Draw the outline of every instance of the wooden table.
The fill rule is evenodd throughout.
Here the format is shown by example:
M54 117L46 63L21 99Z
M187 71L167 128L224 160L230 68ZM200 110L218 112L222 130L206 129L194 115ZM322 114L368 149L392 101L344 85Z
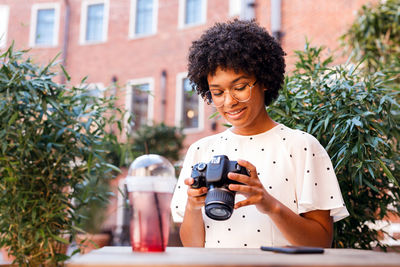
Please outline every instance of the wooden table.
M168 247L165 253L133 253L130 247L105 247L84 255L77 255L67 262L66 267L102 266L118 267L127 266L140 266L189 267L208 267L212 266L237 267L262 266L293 266L297 267L308 266L338 266L342 267L347 266L392 266L400 267L400 253L387 253L364 250L348 249L326 249L323 254L309 254L293 255L262 251L258 249L218 249L198 248Z

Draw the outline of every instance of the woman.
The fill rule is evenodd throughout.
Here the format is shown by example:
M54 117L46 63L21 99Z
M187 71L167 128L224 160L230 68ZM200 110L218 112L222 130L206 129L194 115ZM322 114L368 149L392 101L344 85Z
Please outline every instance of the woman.
M226 23L218 23L206 31L199 40L193 42L189 55L188 76L198 93L209 103L216 107L219 114L233 126L221 133L201 139L190 146L186 156L171 206L174 219L178 221L183 218L180 233L183 246L214 247L249 247L293 245L331 247L333 232L333 222L348 216L329 156L317 140L307 133L291 129L270 119L265 108L277 97L284 80L284 52L278 43L261 27L254 22L234 20ZM228 173L228 178L241 184L230 184L229 189L236 192L235 210L229 220L219 221L211 219L204 214L204 202L207 191L206 187L195 189L191 187L193 180L191 176L192 166L199 162L208 162L215 155L226 155L248 170L249 175L233 173Z

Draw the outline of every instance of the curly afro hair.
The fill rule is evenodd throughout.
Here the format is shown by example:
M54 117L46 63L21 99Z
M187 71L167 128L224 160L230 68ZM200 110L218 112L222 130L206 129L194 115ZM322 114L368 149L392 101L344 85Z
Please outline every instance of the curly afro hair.
M207 77L209 74L214 75L217 68L228 69L232 69L236 72L241 71L249 75L254 75L259 85L267 89L265 92L264 102L266 106L276 99L284 81L285 63L284 58L285 54L279 43L263 28L254 21L244 21L236 19L232 21L224 23L217 23L206 31L199 39L193 42L189 52L188 73L188 77L191 82L193 87L202 98L211 103L211 96L208 85Z

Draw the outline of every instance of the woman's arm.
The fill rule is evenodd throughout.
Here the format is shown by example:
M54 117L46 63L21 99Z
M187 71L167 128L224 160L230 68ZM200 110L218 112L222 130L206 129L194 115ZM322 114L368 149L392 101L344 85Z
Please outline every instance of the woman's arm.
M204 225L201 208L204 206L205 196L208 188L204 187L197 189L192 189L190 186L193 182L193 178L189 178L185 180L185 184L189 186L188 192L188 198L185 210L185 213L182 224L180 228L180 237L183 245L191 247L204 247L205 235Z
M258 178L256 168L250 163L239 159L238 163L250 171L250 176L233 173L228 174L229 178L243 183L245 185L233 184L229 185L229 189L240 192L246 196L246 199L235 204L235 209L244 206L251 205L255 205L259 211L269 216L274 222L284 236L292 245L313 246L330 247L333 235L333 221L329 210L318 210L312 211L299 215L294 212L272 196L267 192Z

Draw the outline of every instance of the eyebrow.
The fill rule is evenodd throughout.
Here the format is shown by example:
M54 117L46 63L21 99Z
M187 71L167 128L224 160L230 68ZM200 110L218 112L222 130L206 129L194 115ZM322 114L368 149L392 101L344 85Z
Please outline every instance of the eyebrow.
M241 79L246 79L251 78L245 75L241 75L243 76L240 76L230 82L230 84L234 84L235 83ZM209 87L220 87L220 85L216 84L210 84Z

